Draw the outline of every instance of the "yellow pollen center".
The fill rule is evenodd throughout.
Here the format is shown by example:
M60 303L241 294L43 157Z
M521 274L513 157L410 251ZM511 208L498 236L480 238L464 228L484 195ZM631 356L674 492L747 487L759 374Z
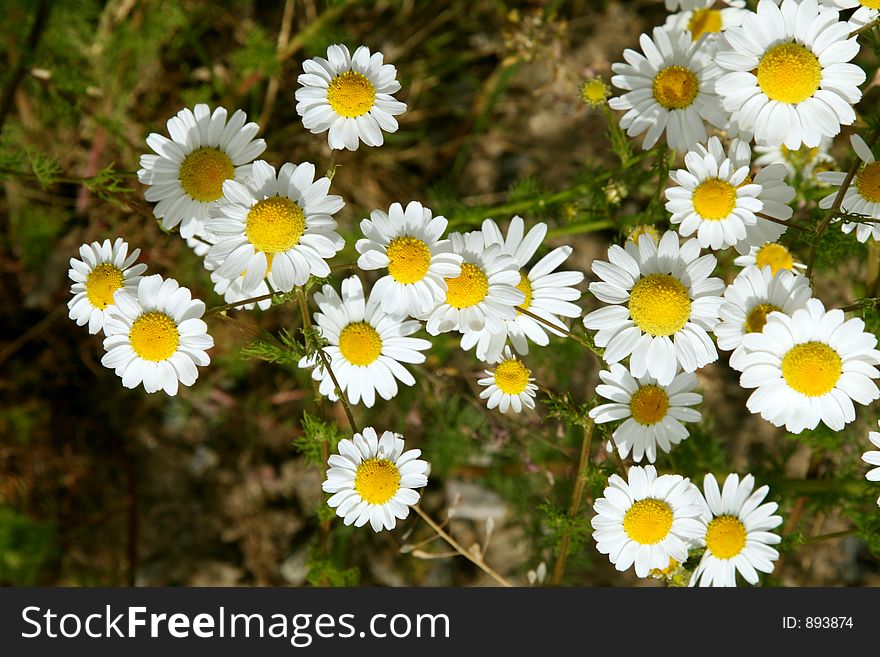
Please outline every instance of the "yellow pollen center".
M630 403L630 408L633 419L640 424L648 426L658 423L666 416L669 406L669 398L664 389L656 385L648 384L638 389L632 396Z
M662 569L655 568L650 571L651 575L656 578L665 577L669 577L673 575L680 565L678 561L674 559L670 559L669 564L666 568Z
M757 304L748 314L744 323L744 328L746 333L752 333L761 332L766 324L768 315L772 312L783 310L772 304Z
M297 245L305 230L305 218L302 210L294 201L283 197L276 196L258 201L249 211L246 220L245 234L247 238L257 251L265 252L270 257L275 254L287 251Z
M634 502L624 517L623 524L626 534L634 541L641 544L656 544L665 538L670 532L673 522L673 513L669 504L664 501L648 498Z
M583 102L593 106L601 105L606 101L609 91L608 87L601 78L594 78L585 82L580 89L580 95Z
M794 263L793 257L786 247L782 245L774 243L769 243L760 248L756 255L756 265L762 269L766 266L770 266L773 276L781 269L788 270L792 270Z
M703 219L716 221L726 219L734 209L736 205L736 188L728 182L715 178L709 178L698 185L693 194L693 204L696 211Z
M417 238L408 236L392 238L387 248L386 253L389 260L388 271L392 278L399 283L407 284L419 281L425 276L429 269L431 260L431 251L425 242Z
M88 300L93 306L102 310L113 303L113 293L124 286L124 277L122 271L111 263L104 263L95 267L88 276L84 286Z
M692 33L692 39L695 41L705 34L721 32L723 27L722 22L721 11L709 8L702 8L694 11L688 23L687 28Z
M699 81L695 74L689 69L681 66L674 65L663 69L655 76L652 87L655 100L662 106L669 110L687 108L693 103L699 91Z
M361 116L372 109L376 94L376 89L367 77L354 71L348 71L335 77L328 85L327 98L331 107L338 115L351 118Z
M783 376L787 384L796 391L810 397L817 397L828 393L834 388L842 372L842 362L840 356L830 347L823 343L814 341L794 345L783 357L781 367Z
M757 70L757 80L762 91L772 100L792 104L797 104L812 96L819 87L822 75L822 68L817 58L810 50L796 43L783 43L770 48L761 58Z
M665 274L651 274L637 281L630 294L629 310L634 323L643 331L655 336L667 336L675 333L685 326L690 316L691 302L687 288L675 277Z
M655 243L659 243L660 237L658 230L652 225L647 224L645 225L638 225L629 233L628 238L638 245L639 239L642 235L648 235L654 239Z
M876 162L867 164L861 169L857 175L856 182L857 189L860 195L866 200L875 203L880 202L880 163Z
M376 329L368 323L363 321L348 324L340 333L338 346L343 357L351 364L357 366L366 366L372 363L380 356L382 348L382 341Z
M381 505L391 500L400 488L400 472L396 464L387 459L373 458L363 461L356 469L354 488L363 500L371 504Z
M479 304L486 296L489 288L488 279L484 272L477 266L471 263L464 263L461 267L461 273L458 277L445 279L447 286L446 303L455 308L459 309Z
M520 274L520 281L515 287L525 295L525 300L518 305L527 310L531 304L533 296L532 285L526 273L521 271Z
M724 515L714 518L708 525L705 539L707 548L714 557L721 559L729 559L740 553L745 546L747 533L744 525L736 516Z
M860 4L865 7L872 9L880 9L880 0L860 0Z
M522 364L522 362L516 359L510 359L500 362L494 372L495 383L502 392L512 395L517 395L523 392L526 388L529 382L531 371Z
M133 323L129 333L129 340L133 349L137 355L145 360L157 362L165 360L175 353L179 344L180 338L179 332L176 324L172 318L163 312L153 311L140 315Z
M189 154L180 165L179 178L183 190L192 198L202 202L210 202L219 199L222 195L222 188L223 182L234 177L234 165L227 154L215 148L204 147L196 150Z

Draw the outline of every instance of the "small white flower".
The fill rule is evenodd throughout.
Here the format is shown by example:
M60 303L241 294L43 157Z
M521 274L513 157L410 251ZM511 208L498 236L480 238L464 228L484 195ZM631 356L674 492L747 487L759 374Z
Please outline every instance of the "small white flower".
M490 410L497 407L501 413L507 413L510 409L515 413L520 413L523 407L534 408L535 404L534 400L537 387L529 369L506 347L503 353L502 359L496 366L494 370L485 370L487 377L478 380L479 385L487 387L480 394L480 399L488 399L487 405Z
M875 450L865 452L862 456L863 461L868 464L875 467L868 471L865 476L867 480L874 482L880 481L880 451ZM880 448L880 432L870 431L868 437L873 446ZM880 497L878 497L877 503L880 507Z
M812 180L816 169L825 167L834 162L834 158L828 153L834 140L827 136L822 138L818 146L810 147L803 146L794 150L790 149L783 144L774 146L755 146L756 157L754 162L755 166L764 167L774 164L783 164L787 171L787 179L793 179L799 173L804 180Z
M740 25L743 17L748 12L740 5L715 8L715 0L698 0L693 7L668 16L664 28L674 33L686 32L690 34L691 39L695 42L704 37L702 48L710 50L716 46L719 40L719 35L727 28Z
M840 208L845 213L864 215L871 219L880 220L880 162L876 161L870 148L860 136L854 134L851 138L851 144L863 164L845 193ZM847 221L842 224L843 233L851 233L855 228L858 241L864 243L871 237L880 242L880 223L852 222ZM820 201L819 207L823 209L832 208L840 187L848 175L844 172L820 172L817 177L822 182L835 186L835 190Z
M807 266L797 261L787 247L778 243L766 243L760 246L752 246L747 254L739 256L734 260L734 264L742 268L755 267L761 269L769 267L773 275L782 270L788 270L794 273L803 274Z
M827 7L843 10L858 8L850 17L848 21L852 31L854 31L876 20L880 14L880 4L874 0L820 0L821 4Z

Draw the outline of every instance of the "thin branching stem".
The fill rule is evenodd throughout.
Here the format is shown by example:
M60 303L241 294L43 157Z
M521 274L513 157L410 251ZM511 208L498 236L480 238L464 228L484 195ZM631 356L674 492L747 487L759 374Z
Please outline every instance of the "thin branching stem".
M284 292L277 291L255 297L254 297L231 303L224 304L220 306L213 307L207 311L209 314L214 313L219 313L231 309L240 309L244 306L253 303L257 303L268 299L272 299L278 296L285 294Z
M574 340L583 346L589 351L595 355L594 347L591 345L581 337L567 329L564 326L555 324L529 311L522 307L518 306L515 309L524 315L533 319L538 322L559 332Z

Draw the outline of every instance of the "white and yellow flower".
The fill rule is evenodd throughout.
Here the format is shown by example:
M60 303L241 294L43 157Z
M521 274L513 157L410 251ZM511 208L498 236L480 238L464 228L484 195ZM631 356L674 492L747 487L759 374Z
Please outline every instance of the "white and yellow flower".
M734 260L734 264L742 268L755 267L762 269L768 266L774 275L781 270L787 270L797 274L802 274L806 269L806 265L797 261L789 249L780 243L769 242L759 246L752 246L747 254L739 256Z
M193 110L185 108L166 122L170 139L153 132L147 138L147 143L156 154L141 155L138 179L149 187L144 194L146 201L157 202L152 212L167 230L180 225L181 237L189 238L201 231L214 208L223 203L223 182L229 180L244 182L251 172L250 163L266 149L264 139L254 139L259 130L257 123L246 123L246 114L239 109L227 120L227 110L218 106L212 114L208 105L198 103Z
M104 328L106 336L103 345L106 352L101 361L104 366L115 370L125 388L134 388L142 384L149 394L161 389L172 396L177 394L179 385L191 386L199 376L196 366L207 366L211 361L205 350L213 347L213 339L207 332L207 326L201 318L206 310L203 301L192 299L190 290L180 286L175 279L164 279L159 275L152 275L140 279L135 295L122 288L114 292L114 305L109 308Z
M862 456L863 461L868 464L875 467L868 471L865 476L867 480L874 482L880 481L880 451L875 450L865 452ZM880 448L880 432L872 431L868 435L869 441L875 446ZM880 507L880 497L878 497L877 503Z
M730 356L730 366L737 371L743 371L746 350L742 343L745 335L762 331L771 312L781 312L789 316L796 311L805 307L812 294L808 279L783 269L774 274L769 266L762 269L755 267L744 269L725 290L723 303L719 311L720 321L714 329L719 349L732 352Z
M787 171L787 179L793 179L799 173L804 180L812 180L816 172L827 168L835 161L829 152L834 139L827 137L823 137L818 146L810 147L803 146L794 150L787 148L784 144L772 146L754 146L756 157L753 165L760 167L764 167L774 164L783 164Z
M851 135L851 145L863 163L844 195L840 208L845 213L864 215L869 219L880 220L880 166L867 144L859 135ZM858 242L865 242L871 237L880 242L880 223L856 222L847 221L842 224L842 231L847 234L855 230ZM840 187L848 176L846 172L820 172L817 176L820 182L835 186L835 190L820 201L819 207L823 209L832 208Z
M209 221L207 227L218 239L206 256L206 264L220 276L233 280L244 274L240 287L244 293L253 293L267 278L272 288L286 292L306 283L310 275L325 277L331 273L326 260L333 257L344 245L342 237L335 232L337 222L331 217L345 205L340 197L328 194L330 181L326 176L315 181L315 167L310 163L283 165L279 171L264 161L254 161L252 177L244 184L236 181L225 181L223 190L228 202L217 209L217 216Z
M352 405L362 401L366 407L373 407L377 393L382 399L389 400L398 394L398 381L409 386L415 385L415 378L401 363L419 364L425 361L423 352L431 346L427 340L410 337L422 327L418 321L404 319L400 316L387 314L381 308L378 295L374 292L365 301L363 285L356 275L342 281L342 297L329 285L325 285L314 297L320 311L314 315L318 333L330 343L324 350L341 389ZM314 367L312 378L320 382L319 392L336 401L335 385L330 374L315 355L300 360L299 367Z
M301 88L296 91L296 110L303 120L303 126L315 135L329 130L328 140L330 148L356 150L361 142L369 146L381 146L384 141L383 132L394 133L399 128L395 116L405 113L406 105L391 96L401 88L396 78L396 67L385 63L381 52L371 54L366 46L359 46L352 55L345 45L330 45L327 51L327 58L317 57L303 61L303 73L297 78Z
M384 312L405 314L416 317L434 308L445 299L447 288L446 279L461 275L462 256L453 252L451 240L442 238L449 222L442 216L432 217L432 211L414 200L404 208L398 203L392 203L387 213L379 210L372 211L369 219L362 220L360 226L365 238L358 240L355 246L359 254L358 265L363 270L387 269L388 273L377 281L372 292L380 298Z
M596 394L612 401L592 408L589 415L597 424L624 420L612 433L613 443L617 445L621 458L625 458L632 452L633 460L640 463L644 456L651 463L655 463L658 447L666 453L690 435L684 422L700 422L701 413L691 407L702 402L702 396L695 391L699 381L694 373L678 373L669 385L663 386L649 376L635 379L623 365L616 363L607 370L600 371L599 376L603 383L596 387Z
M525 295L525 300L519 306L553 325L566 329L559 317L577 318L581 315L581 308L574 303L582 295L574 286L582 282L584 277L583 273L571 271L555 271L571 254L573 250L570 246L557 247L529 268L529 264L548 231L546 223L538 223L525 234L523 219L515 215L510 224L506 239L495 221L487 219L483 222L482 231L486 245L501 244L504 253L513 257L519 268L520 281L516 287ZM509 339L515 351L522 355L529 353L528 340L542 347L549 344L548 332L555 335L563 334L518 311L514 320L504 320L502 330L494 332L487 328L478 331L464 330L460 346L466 351L476 346L476 354L479 359L492 363L499 361L503 349Z
M852 30L861 28L877 19L880 14L880 3L876 0L820 0L820 3L828 7L841 10L856 9L850 16L848 22Z
M780 543L781 537L770 531L782 524L782 517L774 514L779 506L774 502L762 503L769 491L766 485L754 490L754 477L748 474L741 481L736 474L728 474L721 491L714 476L710 472L704 479L703 520L706 524L704 539L706 550L691 579L690 585L725 587L736 587L736 571L751 585L758 584L758 572L771 573L774 568L773 562L779 558L779 552L770 546Z
M109 240L82 245L79 250L82 260L71 258L68 276L73 282L70 291L73 296L68 303L69 317L80 326L88 325L89 333L96 334L103 330L108 311L114 305L114 293L121 288L134 294L146 268L146 264L134 264L140 254L140 249L135 249L129 256L127 243L121 238L117 238L112 245Z
M705 36L702 48L712 48L717 45L719 35L727 28L740 25L743 17L747 10L739 3L720 8L716 7L716 0L700 0L692 3L693 7L668 16L664 28L674 33L687 32L694 42Z
M716 82L715 89L724 106L741 129L754 133L755 142L760 145L785 145L790 149L819 146L823 137L833 137L839 133L841 125L851 125L856 119L852 106L862 98L859 88L866 78L863 69L849 63L859 51L858 39L849 37L851 26L840 20L838 12L824 8L820 11L816 0L783 0L780 7L772 0L760 0L756 12L743 16L742 26L726 29L714 59L725 72Z
M595 514L591 521L598 552L607 555L618 571L624 571L634 565L637 577L646 577L654 569L666 569L672 559L684 564L688 556L688 549L703 535L704 525L700 519L702 510L699 490L688 480L678 475L666 474L658 477L654 466L630 466L627 481L615 474L610 477L602 497L596 500L594 507Z
M415 489L426 486L429 464L418 458L422 452L417 449L404 451L405 443L402 435L386 431L379 437L373 427L365 427L361 433L355 433L352 439L344 439L339 442L337 454L329 456L327 478L321 486L324 491L332 494L327 503L347 525L364 526L368 521L375 532L394 529L397 520L408 518L410 506L418 503L419 495Z
M865 406L880 397L880 391L873 380L880 376L876 367L880 362L880 352L875 349L878 337L864 331L864 323L859 317L846 320L843 312L837 309L826 311L821 301L815 298L808 301L805 308L795 311L790 317L780 312L769 313L763 332L744 334L742 343L746 349L740 383L744 388L756 388L747 401L747 408L777 426L784 426L793 433L816 428L820 421L837 432L855 419L854 401Z
M487 405L490 410L497 407L501 413L507 413L510 409L515 413L520 413L523 407L534 408L535 404L534 400L537 389L530 370L518 359L512 354L509 347L505 347L500 361L493 370L484 370L487 376L478 380L479 385L486 387L480 394L480 399L487 399Z
M642 234L636 243L629 240L623 248L613 244L608 251L609 262L593 261L592 271L603 280L589 284L589 289L600 300L610 305L589 313L583 320L586 327L597 331L595 341L598 346L605 347L604 358L610 365L630 356L630 372L637 378L649 375L665 386L671 383L679 368L688 373L717 360L718 354L708 332L716 327L724 282L710 276L717 261L710 253L700 257L700 246L695 238L679 246L679 236L673 231L666 231L658 246L649 233Z

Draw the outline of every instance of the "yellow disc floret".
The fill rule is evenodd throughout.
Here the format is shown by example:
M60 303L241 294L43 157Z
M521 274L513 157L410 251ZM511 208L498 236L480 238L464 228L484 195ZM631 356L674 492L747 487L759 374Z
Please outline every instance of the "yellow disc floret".
M761 57L757 70L757 80L762 91L772 100L792 104L800 103L813 95L819 87L822 75L822 68L816 56L804 46L796 43L784 43L772 47Z
M783 310L772 304L766 303L764 304L759 304L752 308L747 315L744 324L745 333L750 333L761 332L766 324L768 315L773 312Z
M122 271L111 263L102 263L94 268L87 277L85 284L85 289L88 300L93 306L102 310L113 303L113 293L124 286L124 277Z
M856 184L859 194L866 200L875 203L880 203L880 163L874 162L865 165L858 173L856 179Z
M305 218L302 209L293 201L284 197L275 196L258 201L249 211L246 220L245 235L257 251L261 251L271 255L287 251L297 245L305 230Z
M400 488L400 472L396 464L387 459L373 458L364 461L357 467L354 484L355 489L362 499L370 504L382 505L391 500Z
M817 397L828 393L834 388L838 381L842 372L842 362L840 356L829 346L821 342L814 341L794 345L783 357L781 367L783 376L787 384L796 391L810 397Z
M512 395L517 395L523 392L526 388L529 382L531 371L522 364L522 362L516 359L508 359L499 363L494 372L495 383L502 392Z
M401 236L391 240L386 250L386 254L389 260L388 272L395 281L404 284L414 283L421 280L428 272L431 261L431 253L429 248L423 240L409 236Z
M768 243L761 247L756 254L756 264L758 268L762 269L766 266L770 266L772 275L775 275L780 269L793 270L794 262L792 255L786 247L780 244L774 243Z
M327 100L334 112L341 116L351 118L360 116L370 111L375 101L376 89L366 76L354 71L348 71L337 76L329 83L327 93Z
M479 304L488 294L489 285L487 276L477 265L470 263L464 263L461 267L461 273L458 277L445 279L447 286L446 303L455 308L459 309Z
M693 194L693 203L695 211L705 220L719 220L726 219L734 209L736 205L736 188L728 182L715 178L708 178L698 185Z
M518 305L527 310L528 310L531 304L533 296L533 292L531 282L526 273L521 271L520 274L520 281L515 287L525 295L525 300Z
M690 317L691 302L687 288L675 277L665 274L651 274L637 281L631 292L629 306L630 314L635 324L643 331L655 336L669 336L682 329Z
M860 4L865 7L872 9L880 9L880 0L859 0Z
M655 544L663 540L670 532L673 522L673 511L667 502L650 498L641 500L635 501L624 517L623 524L626 534L634 541L641 544Z
M739 554L745 546L747 533L744 525L737 517L729 515L723 515L713 519L708 525L705 538L707 548L712 555L720 559L729 559Z
M581 86L579 92L580 97L583 102L593 107L598 107L605 104L610 93L608 85L600 78L592 78L585 81Z
M179 178L183 190L192 198L202 202L210 202L221 198L223 194L222 189L223 182L234 177L234 166L228 155L217 148L202 147L189 154L180 165Z
M382 340L375 328L366 321L349 323L340 333L338 346L343 357L351 364L357 366L366 366L374 362L381 355L382 345Z
M721 11L709 8L701 8L694 11L688 23L687 28L691 33L693 41L697 41L703 34L721 32L723 27Z
M163 312L153 311L140 315L132 324L129 334L129 341L135 353L143 359L156 362L165 360L176 352L180 339L179 331L176 324L172 318Z
M630 402L630 408L633 419L640 424L648 426L658 423L666 416L669 406L669 397L662 387L652 384L648 384L638 389L632 396Z
M655 76L652 87L654 98L660 105L669 110L687 108L693 103L699 92L699 81L696 75L689 68L675 65L663 69Z
M655 243L659 243L660 239L659 231L652 225L648 224L643 224L635 227L628 235L627 239L632 240L637 246L642 235L648 235L652 237Z

